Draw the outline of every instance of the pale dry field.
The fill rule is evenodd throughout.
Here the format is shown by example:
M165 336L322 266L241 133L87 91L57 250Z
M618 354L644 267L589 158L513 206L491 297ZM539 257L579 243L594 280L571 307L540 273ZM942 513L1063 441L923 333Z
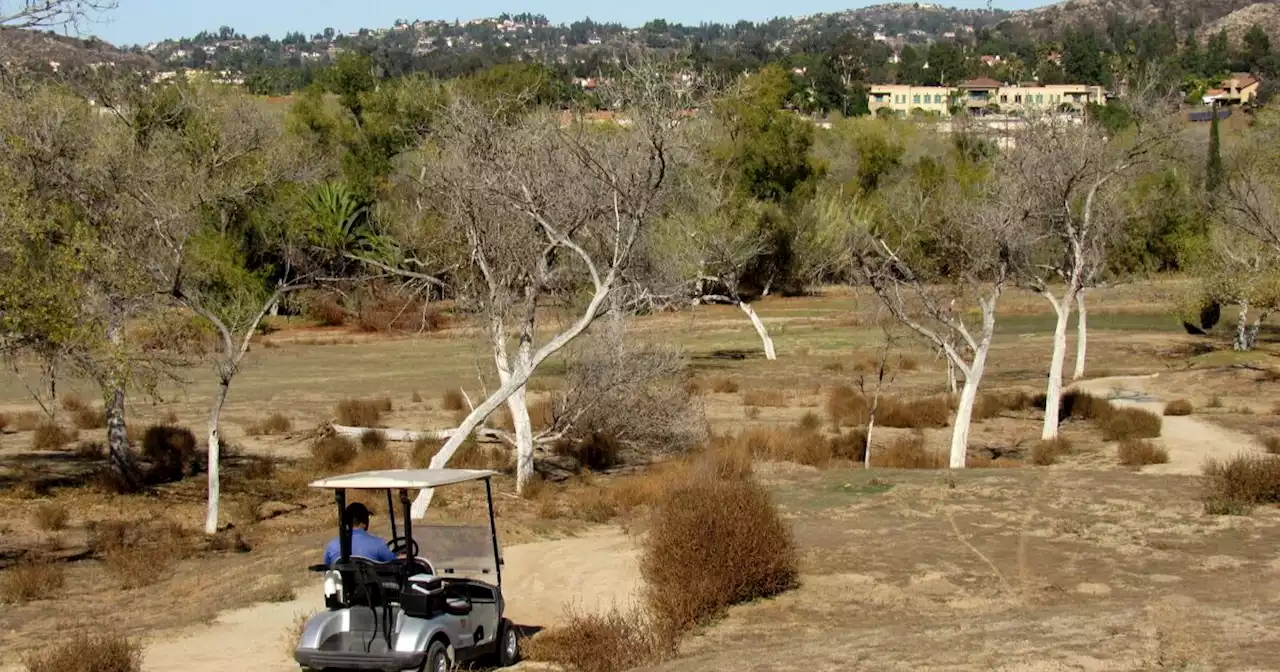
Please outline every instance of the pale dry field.
M1091 297L1090 371L1094 393L1115 393L1155 407L1185 397L1196 405L1192 416L1168 419L1161 440L1171 462L1135 471L1119 466L1115 451L1089 423L1070 421L1063 427L1076 449L1048 468L1013 460L1010 468L958 473L762 464L758 468L794 528L803 556L801 588L780 598L735 608L727 620L688 640L669 670L888 669L1024 670L1273 669L1280 604L1280 512L1264 507L1244 517L1206 517L1198 500L1198 467L1205 457L1261 450L1260 440L1280 431L1280 378L1264 371L1277 347L1274 333L1264 333L1262 352L1243 357L1222 350L1224 340L1187 337L1172 314L1181 283L1163 282L1096 291ZM14 653L57 640L68 625L108 622L149 641L148 670L292 669L280 639L296 613L318 601L316 580L304 571L333 533L331 503L299 487L313 429L332 419L335 404L344 398L386 396L394 402L386 426L441 429L454 422L441 394L460 385L474 398L493 385L482 344L466 329L412 337L373 336L290 325L258 342L248 367L235 381L224 417L224 433L239 450L228 463L227 512L250 551L207 550L165 567L154 585L127 590L88 548L91 522L117 520L163 522L197 530L203 514L203 482L198 478L132 497L99 494L77 484L92 466L68 450L35 453L29 432L0 435L0 568L36 550L65 558L65 585L54 597L0 609L0 648ZM768 299L757 306L778 344L779 362L765 362L750 326L735 309L711 308L638 320L632 334L677 343L687 351L697 380L731 379L740 391L700 396L714 432L731 433L752 428L788 429L809 413L823 417L830 389L851 382L855 363L873 350L880 338L870 297L835 293L818 298ZM532 501L516 499L506 478L499 483L499 532L511 549L513 607L527 626L551 625L567 603L593 608L632 595L636 582L633 542L624 531L575 508L583 494L608 491L615 477L605 474L551 489ZM1004 303L986 387L1038 391L1047 368L1051 322L1044 299L1013 293ZM135 402L130 420L150 424L170 414L201 435L212 381L208 371L192 370L187 385L162 389L162 400ZM973 449L1017 450L1040 435L1036 412L1014 412L975 424ZM905 340L919 369L903 376L891 392L909 396L940 391L945 370L927 349ZM21 381L0 375L0 413L34 410ZM294 428L285 436L249 437L244 429L275 411L289 416ZM65 530L47 531L33 525L35 509L52 502L71 511ZM454 518L473 516L475 499L460 495L432 515ZM751 391L784 390L782 406L748 406ZM257 455L282 460L271 476L252 472ZM553 361L534 389L553 387L564 365ZM929 429L926 445L944 446L949 429ZM63 384L92 400L90 386ZM908 431L884 430L881 441Z

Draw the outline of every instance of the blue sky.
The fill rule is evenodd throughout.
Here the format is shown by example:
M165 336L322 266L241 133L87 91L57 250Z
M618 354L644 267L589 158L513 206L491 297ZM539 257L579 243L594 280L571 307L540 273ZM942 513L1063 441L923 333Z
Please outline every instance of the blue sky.
M466 19L526 11L544 14L554 23L568 22L586 17L601 21L616 21L635 26L657 17L688 24L745 20L760 21L780 15L796 15L839 10L875 3L858 0L738 0L650 0L646 2L629 2L578 0L474 0L449 3L406 0L119 0L119 9L111 13L106 22L91 26L85 31L115 44L143 44L169 37L191 36L203 29L213 30L227 24L248 35L267 33L278 38L288 31L300 30L309 35L330 27L343 31L366 27L390 26L396 19ZM1010 10L1047 4L1046 0L995 0L995 7ZM987 0L951 0L938 3L968 8L985 8Z

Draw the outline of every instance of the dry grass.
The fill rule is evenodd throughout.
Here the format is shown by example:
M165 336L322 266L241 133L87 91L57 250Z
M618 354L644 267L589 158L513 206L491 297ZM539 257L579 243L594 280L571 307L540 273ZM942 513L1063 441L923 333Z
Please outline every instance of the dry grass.
M1210 399L1206 405L1207 409L1208 408L1218 409L1224 407L1224 402L1220 396L1214 394Z
M33 411L24 411L13 417L11 425L16 432L26 432L35 431L39 426L45 422L45 416Z
M1280 436L1273 435L1262 438L1262 443L1269 454L1276 455L1280 455Z
M750 477L726 477L708 468L693 467L674 477L656 507L651 524L643 542L640 561L646 604L666 628L673 633L713 621L731 605L778 594L798 585L798 555L789 524L782 519L767 490Z
M811 411L805 413L795 425L799 430L810 432L819 430L823 424L821 417Z
M285 656L289 660L293 660L293 656L301 638L302 633L310 620L317 612L297 612L292 622L281 634L281 643Z
M468 409L468 405L465 396L460 389L455 388L444 391L441 397L441 408L444 410L454 412Z
M416 404L423 403L424 400L422 396L419 391L415 390L411 396L411 402Z
M1221 461L1211 460L1206 463L1203 471L1204 475L1201 497L1206 513L1217 515L1245 515L1256 505L1280 503L1280 457L1255 454L1242 454Z
M157 521L149 524L129 523L109 524L95 528L90 547L102 556L105 569L118 581L121 588L131 590L149 586L167 579L178 561L189 557L196 551L193 535L179 524L169 521Z
M52 599L65 585L64 571L61 565L44 562L26 562L14 566L0 573L0 604L19 604L42 599Z
M252 424L245 428L246 433L250 436L267 436L287 434L292 431L293 423L286 415L276 412L257 422Z
M152 467L148 476L149 480L159 483L173 482L194 474L199 470L199 463L204 457L192 432L185 428L168 425L156 425L148 428L144 434L142 440L144 458L152 463Z
M1013 391L1011 392L986 392L980 396L974 406L972 419L976 422L998 417L1007 412L1016 412L1029 410L1034 407L1035 398L1024 391Z
M380 427L383 414L393 411L393 405L389 396L372 399L345 399L338 403L335 413L339 425L354 427Z
M603 614L586 614L569 611L563 619L563 624L540 632L524 644L524 653L529 660L554 664L581 672L618 672L659 663L674 655L676 641L665 634L662 627L651 617L639 610L621 611L616 607Z
M711 380L711 390L716 393L721 394L735 394L739 392L740 386L737 382L727 377L720 377Z
M339 327L345 324L347 317L346 311L338 301L338 297L332 294L321 294L317 293L307 301L304 311L305 316L320 326L329 327Z
M107 425L105 410L100 407L93 407L85 405L71 409L67 409L71 415L72 422L76 428L87 431L90 430L105 429Z
M570 516L575 519L591 523L601 524L609 522L619 515L620 507L611 491L602 487L589 487L569 491L567 501L567 509Z
M11 416L6 413L0 413L0 433L6 431L13 421Z
M1169 456L1167 450L1148 440L1140 439L1127 439L1119 443L1118 450L1118 457L1120 464L1127 467L1138 468L1149 465L1160 464L1165 464L1169 462Z
M875 468L898 469L940 469L947 468L949 464L948 455L941 451L931 450L926 447L923 433L915 432L909 435L899 437L891 442L888 446L872 449L870 464Z
M1116 409L1107 399L1097 397L1086 392L1075 390L1069 390L1061 396L1060 417L1099 422L1104 422L1113 415ZM1038 395L1034 404L1042 409L1046 406L1042 395Z
M881 427L916 429L947 427L953 410L953 400L947 396L935 396L906 399L885 395L879 399L876 410L876 424ZM836 427L853 427L867 425L871 414L871 401L851 387L844 385L833 388L828 394L826 409L829 418Z
M296 592L292 586L282 577L275 577L268 580L257 596L259 600L271 603L283 603L290 602L296 599Z
M32 450L47 451L57 450L74 441L78 438L78 432L74 430L69 430L50 422L43 422L35 428L32 439Z
M312 460L316 469L323 472L332 472L349 465L355 458L359 451L355 442L348 438L336 435L332 435L319 438L313 443L310 449Z
M69 628L70 636L60 644L44 647L25 658L23 662L26 672L142 672L143 647L139 641L119 635L103 632L96 627Z
M1116 408L1105 418L1100 423L1104 441L1122 441L1132 439L1142 439L1157 438L1161 435L1162 423L1162 417L1150 411L1137 408Z
M742 394L742 400L744 405L750 407L773 407L784 408L790 406L790 395L784 390L774 388L770 389L760 389L750 390Z
M392 470L404 468L404 463L402 457L393 452L388 450L366 450L360 452L348 465L347 470L353 472Z
M1070 441L1064 437L1059 436L1053 439L1037 441L1033 446L1031 452L1031 462L1038 466L1050 466L1057 463L1063 456L1070 455L1074 449Z
M1163 414L1166 416L1188 416L1192 414L1194 410L1193 403L1186 399L1179 399L1168 403L1165 407Z
M69 520L69 511L64 504L57 502L46 502L37 506L32 515L32 523L38 529L44 531L59 531L65 529Z

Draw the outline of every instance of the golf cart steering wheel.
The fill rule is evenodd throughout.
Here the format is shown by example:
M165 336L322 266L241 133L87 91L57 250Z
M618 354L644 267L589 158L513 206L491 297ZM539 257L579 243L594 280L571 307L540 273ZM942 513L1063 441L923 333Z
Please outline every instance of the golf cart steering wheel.
M403 553L409 558L417 558L419 551L418 543L414 539L406 537L396 537L387 542L388 549L397 554Z

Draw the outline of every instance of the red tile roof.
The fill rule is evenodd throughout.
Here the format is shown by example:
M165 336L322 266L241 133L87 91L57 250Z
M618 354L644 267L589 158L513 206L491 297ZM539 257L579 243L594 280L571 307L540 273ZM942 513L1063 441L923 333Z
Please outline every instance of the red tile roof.
M960 88L999 88L1002 83L990 78L978 78L960 83Z

